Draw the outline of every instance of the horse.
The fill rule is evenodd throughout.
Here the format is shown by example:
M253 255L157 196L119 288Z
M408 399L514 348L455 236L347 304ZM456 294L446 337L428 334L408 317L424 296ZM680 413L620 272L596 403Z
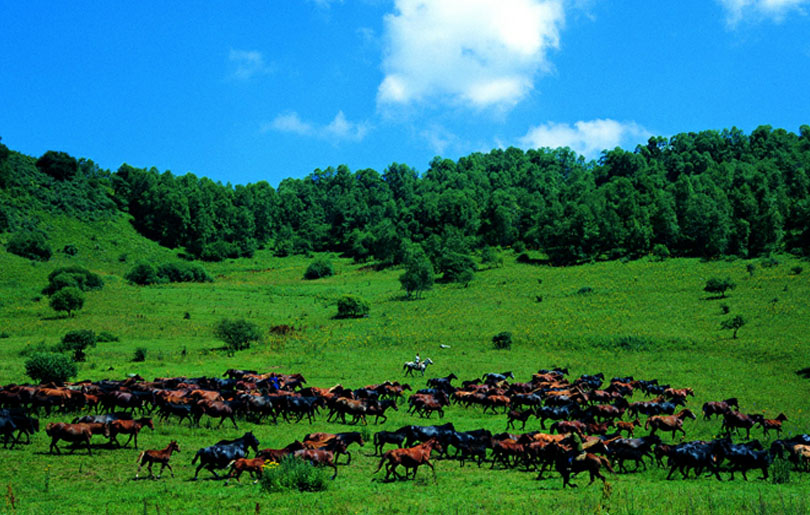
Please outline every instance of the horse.
M405 479L408 479L408 469L413 469L413 476L410 478L414 480L419 466L423 464L429 465L433 472L434 480L436 482L435 469L429 460L431 453L434 449L441 452L442 447L439 441L432 437L431 439L414 447L408 448L393 449L385 452L382 457L377 468L373 474L377 473L387 461L385 482L392 473L397 480L402 477L396 472L396 468L400 465L406 468L405 475Z
M403 431L404 428L397 431L379 431L374 434L373 439L375 450L374 455L378 455L382 453L382 449L386 443L391 443L396 445L401 448L407 435L406 431Z
M261 457L251 459L245 458L240 458L232 461L227 465L231 469L225 482L226 487L231 478L235 477L238 483L242 473L246 471L255 478L254 484L258 482L261 477L265 463L265 459Z
M206 399L202 399L192 406L192 411L196 421L196 425L199 426L200 420L203 415L207 415L212 418L220 418L220 422L217 428L221 427L226 419L230 419L234 426L238 431L238 427L235 421L233 410L228 403L221 401L213 401Z
M710 420L713 415L723 415L731 411L732 406L739 409L737 398L732 398L717 402L712 401L704 403L701 410L703 411L705 420Z
M347 454L347 465L351 463L351 454L347 449L348 446L355 443L362 447L365 443L360 432L343 432L334 434L328 433L312 433L305 436L303 441L304 445L310 448L328 448L334 452L335 463L339 454Z
M760 414L743 414L738 411L731 411L723 414L723 423L721 427L721 431L725 430L729 436L733 427L736 434L740 428L746 429L746 439L750 439L750 429L762 420L764 420L764 416Z
M272 449L270 448L261 450L256 453L256 457L260 457L267 461L270 461L280 463L282 459L298 450L304 449L305 447L303 443L297 440L281 449Z
M584 453L578 454L569 450L567 446L561 445L557 443L551 443L546 446L548 449L548 453L554 457L555 467L562 477L563 481L563 489L567 486L574 488L578 486L570 482L571 478L580 472L585 471L589 472L590 480L588 486L593 483L596 478L601 479L604 485L607 479L600 472L602 467L607 468L610 472L616 474L610 462L607 458L590 453Z
M674 439L676 431L681 431L685 436L685 432L682 427L683 425L683 421L687 418L696 419L696 417L692 411L688 409L684 409L675 415L655 415L648 418L645 424L645 430L652 427L650 435L654 435L657 429L667 432L672 432L673 437Z
M87 424L50 423L46 425L46 433L52 440L49 449L49 453L56 449L58 455L62 453L56 444L60 440L76 443L84 442L88 450L88 455L92 455L90 444L90 440L93 433L90 426ZM109 437L109 430L107 425L102 425L106 430L103 435ZM71 450L71 454L76 450L75 445Z
M696 475L699 477L704 468L708 468L719 481L722 481L717 464L718 455L722 452L721 442L717 441L710 442L698 441L682 443L669 449L667 454L669 458L670 471L665 479L669 480L676 469L680 469L684 478L687 478L689 468L695 469Z
M378 424L381 416L385 421L387 421L387 417L384 412L389 408L392 408L396 411L398 411L397 403L395 399L384 399L371 404L367 407L366 414L371 416L375 416L375 424Z
M782 427L782 423L788 419L782 412L774 419L762 419L759 423L763 430L763 433L766 437L769 430L774 430L781 435Z
M123 447L126 447L133 439L136 451L138 447L137 441L137 437L140 430L144 427L148 427L154 431L154 424L151 418L141 418L137 420L115 420L109 423L109 434L110 442L115 442L119 447L121 446L116 437L118 433L129 434L129 438Z
M334 459L335 454L331 450L317 449L302 449L295 452L291 455L295 458L307 461L314 466L328 466L334 469L334 474L331 479L335 479L337 476L337 468Z
M514 425L515 421L521 421L522 425L521 430L525 429L525 425L529 417L535 413L530 409L521 412L513 409L508 412L507 417L507 426L506 430L510 429L514 429Z
M412 375L415 370L420 372L423 377L425 372L428 365L433 364L433 361L429 358L425 358L423 361L417 362L412 361L404 363L403 368L405 371L404 375L408 376Z
M197 451L192 461L192 466L199 459L200 463L195 472L193 480L197 479L199 471L203 468L207 468L218 480L220 477L214 469L227 467L230 462L236 459L246 457L248 452L248 448L252 448L257 454L259 443L252 432L247 432L241 438L234 440L223 440L211 446L203 448Z
M626 471L624 464L624 460L631 460L636 463L636 467L633 471L638 470L640 463L646 471L646 464L642 458L645 456L653 457L650 455L653 445L661 445L661 439L657 435L634 438L635 439L621 438L612 441L609 447L609 453L614 460L618 465L619 471Z
M136 461L138 467L135 478L137 479L142 466L146 463L150 478L155 478L152 469L152 463L161 463L161 468L157 477L159 479L164 469L168 467L172 477L174 477L173 470L169 462L169 460L173 452L180 452L179 444L173 439L164 450L147 450L140 453Z

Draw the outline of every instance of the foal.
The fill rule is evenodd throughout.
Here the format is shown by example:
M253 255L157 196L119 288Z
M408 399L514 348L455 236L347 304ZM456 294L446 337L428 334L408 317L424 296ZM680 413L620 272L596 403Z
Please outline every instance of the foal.
M136 474L136 480L139 476L139 473L144 463L149 464L147 466L150 478L154 478L154 475L152 471L152 463L161 463L161 468L157 477L159 479L164 469L168 467L172 477L174 477L172 468L169 463L172 452L176 451L180 452L179 446L177 442L172 440L164 450L147 450L140 453L136 462L139 465Z

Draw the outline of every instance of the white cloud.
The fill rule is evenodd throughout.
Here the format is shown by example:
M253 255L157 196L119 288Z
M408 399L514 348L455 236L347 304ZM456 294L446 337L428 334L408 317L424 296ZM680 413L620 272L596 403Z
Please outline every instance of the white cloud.
M476 108L510 108L532 91L537 71L548 68L547 52L559 46L559 31L564 21L563 0L395 0L395 12L385 16L385 34L386 54L383 64L385 76L378 89L378 102L382 105L402 105L423 101L448 101L454 104L471 105Z
M302 120L296 112L288 112L277 116L270 122L261 127L264 132L273 130L274 131L296 134L300 136L314 137L327 140L333 143L345 141L362 141L369 130L368 124L364 122L352 122L347 120L343 112L339 111L330 123L323 125L316 124Z
M520 144L525 148L556 147L568 147L588 158L595 158L599 156L602 150L609 150L619 146L630 146L634 148L636 144L641 143L650 137L651 133L634 122L620 122L609 119L598 119L589 121L578 121L572 125L551 122L531 128L524 137L520 138Z
M753 21L758 21L763 18L770 19L779 24L789 12L796 11L801 14L805 14L803 6L809 3L810 0L716 0L726 9L727 15L727 22L729 26L734 27L744 20Z
M229 55L229 61L233 68L232 73L232 77L239 80L248 80L256 76L269 73L270 67L266 64L262 53L255 50L248 51L244 50L237 50L231 49Z

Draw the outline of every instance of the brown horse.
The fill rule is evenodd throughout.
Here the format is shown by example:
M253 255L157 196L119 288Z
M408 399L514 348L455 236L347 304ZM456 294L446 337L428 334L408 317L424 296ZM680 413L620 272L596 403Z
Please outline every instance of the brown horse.
M283 458L294 453L294 452L305 448L305 445L300 441L294 441L294 442L281 449L274 449L270 448L259 450L255 456L265 459L263 460L280 463Z
M733 427L736 434L740 428L747 430L746 431L746 438L750 440L750 429L757 423L764 420L764 416L760 414L743 414L738 411L732 411L723 414L723 423L720 430L725 430L729 435Z
M766 437L769 430L775 430L779 434L781 434L782 428L782 423L788 419L782 412L774 419L764 419L759 422L763 430L763 433Z
M251 459L245 458L241 458L231 461L228 465L231 469L225 483L226 486L231 478L236 478L237 482L239 482L241 474L246 471L255 478L254 484L258 482L262 475L265 464L265 459L260 457Z
M657 429L666 432L671 432L674 439L676 431L682 432L685 437L685 432L682 427L683 425L683 421L687 418L696 419L695 413L688 409L684 409L674 415L655 415L648 418L645 424L645 429L652 427L650 435L654 435Z
M429 460L431 453L434 449L441 452L442 447L437 439L433 438L419 445L408 448L393 449L385 452L374 474L378 473L387 460L385 482L392 473L397 480L402 477L396 472L396 468L400 465L406 468L405 479L408 478L409 469L413 469L413 475L410 479L414 479L419 466L423 464L429 465L433 472L434 481L436 481L435 469Z
M629 422L621 421L617 421L616 424L617 431L620 433L624 430L628 436L632 436L634 432L634 427L640 427L640 423L637 417L635 420Z
M196 424L198 425L203 414L213 418L220 418L220 424L216 427L221 427L226 418L231 420L236 430L239 429L235 421L233 410L227 403L220 401L212 401L204 399L198 401L193 407L194 415L196 419ZM215 392L205 392L208 393L217 393Z
M136 451L138 448L137 438L140 430L144 427L148 427L154 431L154 425L151 418L141 418L136 420L115 420L109 423L109 434L110 442L115 442L116 445L121 446L117 439L117 434L129 434L129 438L123 446L125 447L134 439L134 444Z
M177 442L172 440L165 449L159 450L147 450L140 453L136 462L138 465L138 469L136 472L136 480L139 476L139 473L144 463L146 463L150 478L155 478L151 468L153 463L161 463L161 468L157 477L159 479L164 469L168 467L172 477L174 477L172 467L168 462L173 452L181 452Z
M61 452L56 444L60 440L76 443L84 442L88 450L88 454L92 455L90 444L90 440L93 433L88 424L48 423L45 430L46 434L52 438L49 450L52 453L55 448L57 454L61 454ZM71 454L76 450L76 445L71 450ZM105 434L105 436L109 436L108 428ZM109 427L104 424L104 428Z
M602 479L603 484L606 483L606 478L600 472L602 467L607 468L610 473L616 474L609 460L605 457L590 453L582 453L578 455L569 451L567 446L552 443L548 445L548 451L555 456L555 468L561 474L563 481L563 489L567 486L574 488L578 486L570 482L571 478L580 472L585 471L589 472L590 480L588 485L592 484L596 478Z

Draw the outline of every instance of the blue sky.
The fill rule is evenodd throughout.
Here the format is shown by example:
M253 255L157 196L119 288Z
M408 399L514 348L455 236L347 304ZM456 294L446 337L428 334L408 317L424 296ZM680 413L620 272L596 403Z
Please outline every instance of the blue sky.
M677 2L578 0L277 0L233 2L70 2L0 0L0 138L11 148L37 157L47 150L63 150L113 170L126 163L239 184L266 180L275 187L285 177L303 177L317 168L346 164L353 170L371 167L381 172L392 162L406 163L422 172L435 155L455 159L470 153L508 147L568 146L593 159L605 148L633 148L650 136L737 126L747 132L763 123L793 131L810 121L810 0L684 0Z

